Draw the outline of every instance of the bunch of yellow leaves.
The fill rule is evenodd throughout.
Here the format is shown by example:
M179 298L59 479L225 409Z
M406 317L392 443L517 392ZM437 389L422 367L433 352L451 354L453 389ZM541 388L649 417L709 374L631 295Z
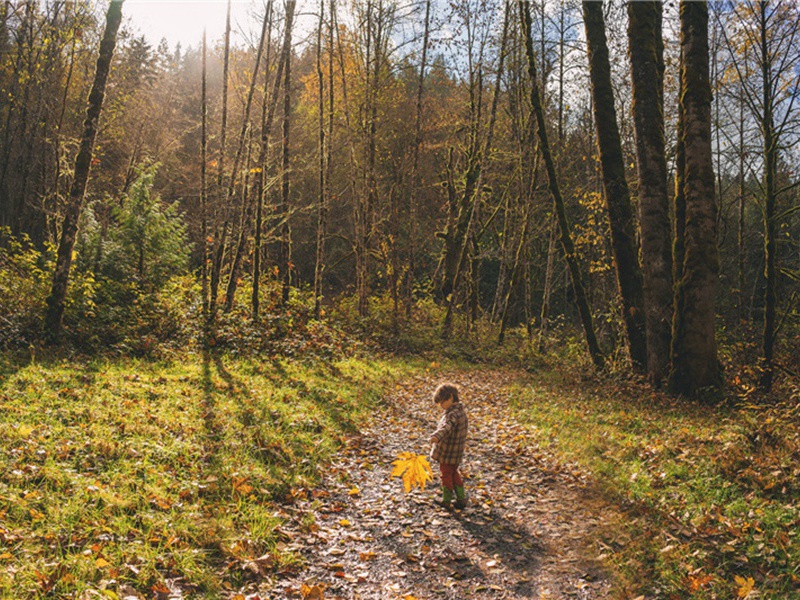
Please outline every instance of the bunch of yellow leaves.
M405 491L407 494L414 486L425 490L426 483L433 480L433 474L429 463L425 456L416 454L409 452L402 452L394 462L392 463L394 467L391 473L392 477L402 477Z

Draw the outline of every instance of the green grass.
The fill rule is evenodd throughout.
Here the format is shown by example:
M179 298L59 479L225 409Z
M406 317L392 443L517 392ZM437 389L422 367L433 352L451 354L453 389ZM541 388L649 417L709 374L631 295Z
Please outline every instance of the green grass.
M624 597L645 593L660 598L735 598L746 592L748 578L761 598L786 599L800 597L800 425L796 407L710 407L666 397L631 382L595 381L572 371L541 373L533 385L516 388L512 401L521 418L528 424L535 440L566 460L576 462L593 474L599 488L625 508L625 516L607 541L612 560L621 577L620 594Z
M380 404L381 389L413 367L401 361L348 359L339 361L287 362L188 354L171 362L92 360L20 365L5 361L0 369L0 598L77 597L89 590L104 590L109 598L120 585L128 585L149 597L169 579L179 578L199 596L213 598L242 584L244 562L270 553L276 569L294 564L299 559L284 548L276 530L284 517L278 508L316 484L327 459Z

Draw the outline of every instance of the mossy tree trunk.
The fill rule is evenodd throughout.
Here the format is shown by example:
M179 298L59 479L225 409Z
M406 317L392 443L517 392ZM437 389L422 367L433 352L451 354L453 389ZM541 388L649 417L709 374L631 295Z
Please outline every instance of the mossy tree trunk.
M672 313L672 257L663 108L663 85L664 71L662 25L662 3L658 1L641 1L628 3L628 34L632 81L633 109L636 143L644 300L647 349L647 372L649 381L657 387L668 374Z
M603 3L584 1L583 6L584 22L587 39L589 64L594 113L606 205L610 228L618 288L620 294L630 357L636 370L644 370L647 360L642 275L638 260L638 250L636 240L636 224L628 187L617 120L603 13Z
M681 32L681 107L683 115L683 128L680 132L684 148L683 194L685 203L684 240L684 253L682 273L675 287L675 308L671 354L670 391L683 395L695 395L699 392L718 388L721 381L715 333L715 306L719 266L717 246L715 190L711 138L711 91L709 73L708 23L708 7L706 2L681 1L680 10Z

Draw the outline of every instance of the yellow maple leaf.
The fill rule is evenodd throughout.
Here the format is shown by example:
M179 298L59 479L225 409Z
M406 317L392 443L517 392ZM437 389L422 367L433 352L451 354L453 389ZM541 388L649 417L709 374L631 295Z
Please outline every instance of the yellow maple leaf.
M302 584L300 591L302 596L303 600L324 600L324 584L320 584L310 585Z
M745 578L738 575L734 577L736 583L739 587L737 594L738 598L746 598L754 588L754 579L751 577Z
M425 456L416 454L409 452L402 452L393 463L394 467L391 473L392 477L402 477L405 491L407 494L414 486L424 490L428 481L432 481L433 477L431 468Z

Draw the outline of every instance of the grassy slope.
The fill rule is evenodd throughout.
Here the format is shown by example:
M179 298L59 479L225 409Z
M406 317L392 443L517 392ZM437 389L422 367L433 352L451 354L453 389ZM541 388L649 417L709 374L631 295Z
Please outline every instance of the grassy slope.
M609 554L627 581L622 583L630 598L642 593L661 598L744 598L751 588L763 598L800 598L800 425L797 407L710 407L668 398L641 385L611 381L601 382L567 371L540 374L533 386L517 388L512 400L522 419L529 423L535 440L590 471L603 491L629 508L630 522L621 523L609 542Z
M282 513L275 508L315 483L319 469L348 433L379 404L381 388L411 368L401 361L347 359L333 363L286 363L192 355L171 363L97 361L8 366L0 372L0 594L4 598L78 596L85 590L126 584L149 596L171 578L180 578L204 597L214 597L220 590L238 586L246 561L272 553L268 562L278 568L294 559L275 539Z

